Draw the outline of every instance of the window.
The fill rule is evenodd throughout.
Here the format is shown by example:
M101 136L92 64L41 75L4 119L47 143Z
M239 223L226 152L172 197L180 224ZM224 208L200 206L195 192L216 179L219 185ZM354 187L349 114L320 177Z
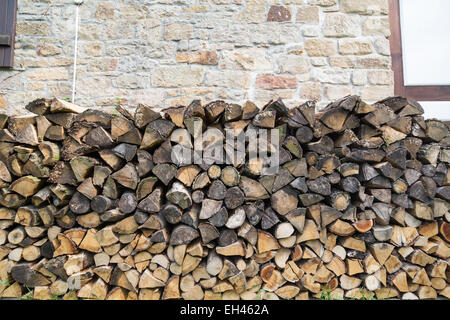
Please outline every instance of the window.
M390 21L392 34L390 38L391 45L392 63L394 73L395 93L419 101L450 101L450 20L448 16L450 9L450 1L446 0L390 0Z
M17 0L0 0L0 67L13 67L14 53L15 31L16 22Z

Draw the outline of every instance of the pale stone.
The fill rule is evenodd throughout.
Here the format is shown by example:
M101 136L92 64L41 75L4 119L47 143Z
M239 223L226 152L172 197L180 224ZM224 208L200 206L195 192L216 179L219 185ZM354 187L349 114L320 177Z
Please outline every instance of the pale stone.
M94 99L92 103L90 101L89 103L95 106L100 106L104 107L114 105L118 103L120 101L121 104L124 105L128 104L128 100L124 98L118 98L121 96L123 97L128 95L123 94L125 90L120 90L120 91L116 96L116 98L108 97L102 97ZM84 103L88 103L82 99L81 101ZM75 102L80 103L80 99ZM106 107L105 110L109 110Z
M306 25L302 27L302 35L305 37L319 37L320 33L320 29L318 26Z
M24 88L25 78L25 74L23 73L19 73L11 71L7 70L9 71L4 71L0 72L0 81L1 85L0 89L0 93L6 93L7 90L23 90ZM21 97L24 95L20 95ZM9 99L7 100L11 102Z
M336 56L334 57L330 57L330 65L331 67L350 68L354 68L355 66L355 62L354 58L340 56Z
M68 66L72 66L73 64L73 58L50 58L48 61L49 66L53 67Z
M193 26L189 24L173 23L164 26L164 33L163 35L165 40L174 40L174 41L193 38Z
M230 1L228 0L212 0L208 2L210 2L215 3L213 4L220 5L229 4ZM168 1L171 2L170 0Z
M48 89L50 92L52 97L67 97L71 96L72 88L71 84L64 82L55 82L57 83L52 83L48 84ZM44 83L37 83L38 86L39 84L39 88L35 86L33 90L41 90L45 88L40 86Z
M121 75L112 81L113 85L116 87L131 89L142 88L147 87L146 83L148 82L148 77L143 77L137 76L133 74L125 74Z
M117 40L128 39L132 38L134 33L133 27L134 26L126 22L125 24L121 21L117 21L113 20L108 23L105 27L105 32L107 41L108 40Z
M352 83L357 86L361 86L366 84L367 82L367 71L365 70L354 70L352 76Z
M224 50L229 49L231 48L231 44L225 43L227 44L210 45L207 41L196 39L192 39L190 40L185 40L183 41L188 43L188 47L183 51L198 51L203 50L208 47L211 47L211 49L220 50Z
M300 87L300 96L302 99L311 100L321 100L322 98L322 84L319 82L310 82L306 83L302 83Z
M348 95L352 95L353 94L353 90L352 89L348 87L334 86L328 86L326 87L325 88L325 93L326 97L330 100L337 100Z
M219 42L232 43L236 45L249 44L249 27L245 25L235 25L231 24L229 25L225 25L213 26L213 28L210 32L210 38L212 42Z
M110 19L114 18L114 7L113 3L109 2L102 2L97 4L95 14L94 13L95 18L100 19Z
M29 3L25 2L18 6L18 13L21 14L25 14L44 15L48 9L48 8L44 6L40 7L37 6L32 3L28 2Z
M227 70L221 71L211 70L206 73L205 81L205 85L209 86L231 88L242 88L246 89L250 87L250 74L246 72L240 71L231 71Z
M236 101L245 101L249 100L248 91L243 91L239 89L233 89L217 88L216 91L217 97L218 99Z
M313 57L322 56L331 56L335 54L336 52L336 45L334 41L329 39L309 39L305 41L305 49L309 56Z
M195 31L195 35L194 35L198 40L196 41L201 41L201 40L205 41L209 40L209 30L207 29L203 29L197 28Z
M295 90L289 89L267 90L256 89L254 93L254 97L252 98L258 106L263 107L267 102L268 101L275 99L275 100L279 98L284 100L286 99L290 99L294 98L295 92Z
M261 23L266 21L266 1L262 0L250 0L246 2L246 6L238 13L234 15L234 21L237 23L241 23L245 24L252 23Z
M291 76L281 76L269 74L259 74L256 79L256 83L255 83L257 88L266 89L283 89L296 88L297 86L297 80L295 77Z
M180 94L181 89L168 89L166 90L165 90L167 98L168 97L172 97L176 96Z
M388 38L391 34L390 27L389 18L385 17L369 17L364 21L363 26L363 34L369 36L378 35L382 35Z
M106 96L110 94L111 84L111 80L107 78L96 77L94 78L78 79L77 84L77 93L84 96L95 97Z
M51 30L50 30L52 37L52 39L58 39L56 38L64 39L68 39L69 37L74 35L75 29L75 21L74 12L72 11L72 15L67 19L60 19L56 18L56 15L51 21ZM79 15L82 15L81 11ZM91 13L87 14L91 16Z
M372 53L372 48L371 44L369 40L361 40L345 39L341 39L343 40L339 40L339 53L343 55L366 55Z
M359 35L361 30L360 23L360 18L357 16L352 16L339 13L331 13L326 15L323 25L322 30L324 35L328 37L355 37Z
M268 54L267 50L260 48L243 48L239 49L233 50L228 50L222 51L222 54L219 66L222 69L249 70L255 71L258 70L272 70L273 66L273 62Z
M125 56L133 54L135 50L132 46L118 45L115 46L106 48L106 54L110 56ZM152 43L148 44L146 45L152 45L150 44Z
M338 3L332 6L323 7L322 10L324 13L331 12L339 12L340 10L339 4Z
M183 12L190 13L200 13L207 12L208 10L208 8L206 6L202 5L191 5L193 6L183 7Z
M44 43L37 45L37 54L40 56L52 56L60 54L62 51L60 48Z
M15 58L15 64L18 65L29 68L35 68L46 67L48 66L48 62L46 59L42 58L22 58L19 57ZM19 50L16 50L15 54L20 54ZM2 83L2 88L4 85L4 83Z
M377 38L374 43L375 50L380 54L386 56L390 56L390 44L389 40L383 37L379 37L381 38Z
M46 22L38 22L25 21L21 22L17 22L16 27L16 34L19 35L45 35L43 36L49 35L50 31L50 25Z
M378 101L387 97L395 95L394 94L394 92L393 87L389 86L370 86L363 88L361 91L361 99L369 101Z
M176 58L177 62L186 63L193 63L209 65L216 65L218 62L218 56L216 51L198 51L200 52L195 52L177 53Z
M306 73L310 71L311 67L308 61L308 59L300 56L294 55L285 55L278 58L279 73L286 73L297 74Z
M286 0L283 2L287 5L290 4L294 4L301 5L305 3L305 0Z
M142 19L146 18L148 12L148 8L146 6L136 5L126 5L128 6L124 6L119 9L119 13L121 18L130 19Z
M300 42L301 38L301 30L297 26L284 24L280 25L268 24L267 25L261 24L257 24L251 29L250 34L252 41L259 44L268 45L275 45Z
M147 89L143 89L141 90L134 90L128 95L126 95L127 99L129 105L134 106L135 106L140 103L152 106L159 106L163 104L164 98L164 94L163 90L159 89L153 89L155 90Z
M103 38L103 34L102 30L99 25L85 24L80 24L79 29L79 40L99 40Z
M92 59L88 66L88 71L98 72L99 71L113 71L117 68L118 60L117 58L100 58L96 59Z
M303 74L297 75L297 80L300 82L306 82L311 80L311 77L309 73L307 73Z
M317 5L325 7L329 7L334 6L337 4L337 0L309 0L308 2L312 5Z
M192 101L196 100L200 100L201 104L206 104L209 100L202 96L198 96L192 95L191 96L187 96L179 97L168 99L165 100L165 106L168 107L176 107L182 105L189 105Z
M179 91L181 91L181 95L200 95L204 96L208 99L212 99L214 94L214 90L213 88L199 87L195 87L193 88L183 88Z
M147 43L145 47L143 49L143 55L146 57L156 59L168 59L175 55L176 49L176 44L169 42L156 41L152 41L148 43Z
M351 76L351 71L349 70L343 70L334 68L332 69L314 69L313 72L313 77L318 81L323 83L340 84L347 84L350 82Z
M187 40L181 40L178 42L177 51L179 52L188 51L192 51L192 49L190 49L189 42L191 41Z
M35 91L44 90L46 86L46 84L43 80L42 82L32 82L28 84L27 89L30 90ZM52 96L62 96L60 95L54 95L52 89L52 87L55 85L49 85L48 89L52 92Z
M287 52L288 54L297 55L303 55L305 51L303 46L301 45L292 45L287 47Z
M199 67L177 66L166 66L162 67L159 67L153 70L152 74L151 81L152 86L157 87L171 87L198 86L202 84L204 73L204 69Z
M60 67L56 67L58 68L46 68L32 69L28 72L27 73L27 78L31 80L67 80L69 77L68 69Z
M151 9L149 12L148 17L154 19L160 19L174 17L181 14L182 10L183 9L179 6L171 5L162 5L152 4Z
M137 23L136 28L136 37L142 39L155 41L160 40L161 36L162 29L161 26L161 21L150 19L144 19L146 20L141 20Z
M356 59L356 68L367 69L390 69L391 65L391 59L389 58L363 57L361 57Z
M389 85L393 84L394 78L394 76L393 71L389 70L374 70L368 72L368 77L369 83L376 85Z
M320 20L319 13L319 8L315 6L302 6L297 8L296 21L296 22L301 23L305 23L318 24Z
M357 0L341 0L341 7L342 11L350 13L356 13L369 15L388 14L389 8L388 0L363 0L365 1Z
M313 57L311 58L310 59L311 63L313 66L317 66L319 67L328 65L327 64L327 58L323 57Z

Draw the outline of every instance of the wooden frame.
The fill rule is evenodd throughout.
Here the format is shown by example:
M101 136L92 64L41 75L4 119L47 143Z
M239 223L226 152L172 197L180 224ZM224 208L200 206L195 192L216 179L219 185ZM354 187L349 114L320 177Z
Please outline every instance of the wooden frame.
M400 7L399 0L389 0L389 16L391 32L390 41L390 45L392 61L392 69L394 72L394 90L396 95L407 97L419 101L450 101L450 86L446 85L428 86L405 86L404 83L403 57L402 46L401 25L400 16Z
M14 65L14 53L15 37L16 27L17 5L17 0L1 0L0 7L0 68L12 68Z

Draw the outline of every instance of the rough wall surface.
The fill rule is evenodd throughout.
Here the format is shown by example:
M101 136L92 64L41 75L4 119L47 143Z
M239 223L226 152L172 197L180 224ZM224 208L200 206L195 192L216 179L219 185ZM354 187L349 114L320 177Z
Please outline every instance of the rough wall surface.
M276 96L282 97L289 107L305 100L318 100L321 107L328 101L350 94L358 94L368 101L381 99L393 93L389 38L388 0L140 0L99 1L85 0L80 9L79 60L76 103L90 107L114 105L120 99L126 97L125 104L134 105L139 102L166 107L178 104L187 104L195 98L204 100L221 99L238 103L249 99L260 104ZM72 0L19 0L19 5L14 70L0 71L0 96L5 96L0 103L11 114L25 113L24 103L38 97L70 97L73 72L73 42L75 30L75 6Z

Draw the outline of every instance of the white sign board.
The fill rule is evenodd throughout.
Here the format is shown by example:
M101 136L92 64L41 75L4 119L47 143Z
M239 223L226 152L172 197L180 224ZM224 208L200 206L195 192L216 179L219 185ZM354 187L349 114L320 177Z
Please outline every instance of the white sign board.
M425 85L450 85L450 0L400 0L400 14L402 38L404 73L404 81L406 86Z

